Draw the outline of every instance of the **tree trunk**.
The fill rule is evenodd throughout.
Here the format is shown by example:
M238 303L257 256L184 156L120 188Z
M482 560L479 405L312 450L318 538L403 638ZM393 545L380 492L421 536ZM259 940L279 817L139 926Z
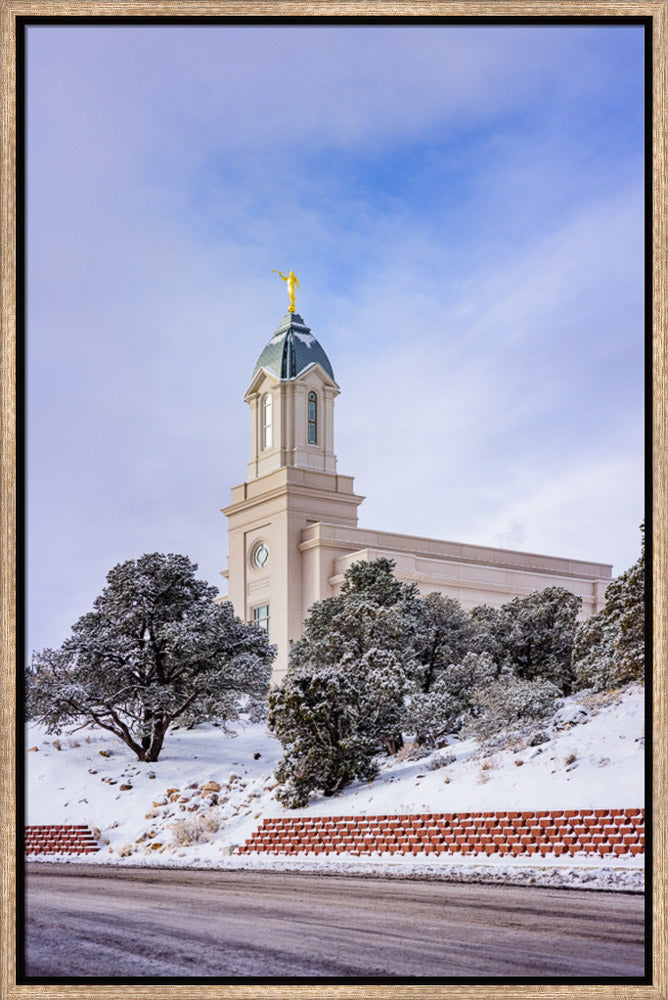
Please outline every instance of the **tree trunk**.
M401 734L389 737L384 740L385 748L389 756L394 756L404 744L403 738Z
M154 722L150 748L145 759L148 763L157 761L164 742L164 738L170 723L171 719L165 719L159 716Z

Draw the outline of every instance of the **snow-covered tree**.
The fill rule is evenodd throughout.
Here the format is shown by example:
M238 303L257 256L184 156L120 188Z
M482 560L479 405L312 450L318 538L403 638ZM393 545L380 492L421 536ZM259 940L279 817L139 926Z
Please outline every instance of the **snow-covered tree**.
M474 633L470 617L455 599L436 593L432 593L420 600L415 600L407 609L407 626L411 631L411 641L417 666L415 681L417 689L424 694L430 692L444 671L454 664L459 664L471 649Z
M404 696L415 667L410 641L410 630L406 628L407 610L418 600L416 587L398 582L393 575L393 561L382 559L353 565L346 573L340 596L318 602L310 609L302 637L291 646L289 667L283 683L270 693L270 726L284 746L284 756L276 775L282 787L277 797L290 806L304 805L311 791L319 789L330 795L355 778L368 779L378 772L374 758L381 748L393 753L400 746L404 709Z
M47 649L34 653L27 675L28 715L45 723L49 732L59 733L64 725L93 723L116 734L143 761L157 761L168 727L177 720L187 725L211 719L223 724L236 718L241 708L252 710L265 703L274 653L265 632L236 618L229 603L215 604L216 588L195 577L196 566L186 556L154 553L116 565L107 576L107 584L90 611L72 627L72 634L58 650Z
M499 668L510 672L522 680L544 679L553 682L563 694L569 694L573 687L572 653L581 598L560 587L550 587L521 598L515 598L498 609L486 607L474 609L472 616L477 632L474 648L489 653Z
M366 711L365 696L368 692L364 685L357 683L353 671L322 665L318 667L299 666L289 669L286 678L270 695L270 726L283 745L284 755L275 773L280 786L276 796L286 807L295 808L306 805L311 792L319 789L327 796L332 795L355 779L371 780L378 774L378 766L375 759L378 751L378 739Z
M429 692L418 691L409 696L405 715L406 731L415 735L417 743L429 750L442 744L447 736L458 732L469 719L476 706L476 697L479 690L493 682L497 674L497 669L490 655L486 653L468 652L460 663L452 663L440 671Z
M631 568L610 583L606 590L604 608L580 624L576 634L573 656L573 666L577 688L591 688L601 690L619 686L630 681L644 679L645 642L645 562L643 541L640 558Z

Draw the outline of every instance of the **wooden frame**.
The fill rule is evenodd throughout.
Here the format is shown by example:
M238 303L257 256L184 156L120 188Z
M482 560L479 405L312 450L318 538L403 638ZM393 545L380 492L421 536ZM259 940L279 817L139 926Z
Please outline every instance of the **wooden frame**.
M666 942L666 840L668 833L668 787L667 774L668 686L665 674L668 657L668 410L666 399L668 384L667 344L668 282L666 223L668 216L667 182L668 10L664 0L488 0L255 0L61 0L0 0L2 40L1 280L2 357L1 612L2 620L1 787L2 917L0 997L5 998L178 998L321 998L413 998L419 1000L491 998L563 998L668 998L668 952ZM428 986L417 983L392 986L328 985L83 985L16 985L15 956L15 867L16 863L15 756L16 571L16 354L15 337L16 307L16 213L14 100L16 83L15 50L17 18L31 16L266 16L468 16L564 16L649 17L653 18L654 76L653 246L654 250L653 469L654 644L653 681L653 719L655 738L652 768L654 796L653 985L578 985Z

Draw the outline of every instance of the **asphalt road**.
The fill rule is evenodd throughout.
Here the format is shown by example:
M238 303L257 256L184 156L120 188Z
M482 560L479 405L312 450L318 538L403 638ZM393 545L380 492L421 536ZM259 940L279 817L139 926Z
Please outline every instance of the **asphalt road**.
M626 977L643 975L643 897L639 895L422 881L369 879L264 872L167 870L55 864L28 865L26 904L26 975L53 977L244 977L399 977L528 977Z

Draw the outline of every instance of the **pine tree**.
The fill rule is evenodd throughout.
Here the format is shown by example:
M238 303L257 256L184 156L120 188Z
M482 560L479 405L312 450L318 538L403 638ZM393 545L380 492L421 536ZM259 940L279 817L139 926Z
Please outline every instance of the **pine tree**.
M515 598L497 610L483 606L474 610L471 615L477 631L474 643L474 649L490 653L499 671L504 670L523 680L545 679L553 682L564 695L571 692L574 678L571 660L581 599L561 587L550 587L522 598Z
M405 693L415 668L406 621L406 608L413 606L418 597L415 586L402 584L393 577L393 561L380 559L373 562L354 564L346 573L340 596L318 602L310 609L301 638L291 646L289 667L284 681L270 693L269 725L283 744L284 756L276 773L281 786L277 797L291 807L305 804L311 791L321 789L326 796L334 793L356 778L368 780L378 772L374 758L382 748L394 753L401 743Z
M469 652L463 658L461 663L451 663L440 672L429 692L418 691L409 696L405 719L406 730L415 736L417 744L429 750L442 744L449 735L458 733L469 719L475 708L477 693L496 679L497 671L490 654Z
M442 673L452 665L460 663L470 650L474 635L474 630L470 617L455 599L431 592L425 598L415 601L411 607L406 607L407 626L411 631L411 642L418 665L415 678L415 683L420 693L428 693L434 687Z
M644 677L645 642L645 557L643 536L640 558L632 567L610 583L606 590L604 608L580 625L576 635L573 658L576 687L603 690L619 686L630 681L642 681Z
M242 706L251 710L265 704L274 652L264 632L237 619L229 603L215 604L216 588L195 577L196 566L186 556L154 553L116 565L107 576L107 584L90 612L73 625L72 634L58 650L47 649L34 653L27 677L28 712L55 733L71 723L92 723L115 734L143 761L157 761L168 729L177 719L186 725L213 719L224 724L237 717Z

